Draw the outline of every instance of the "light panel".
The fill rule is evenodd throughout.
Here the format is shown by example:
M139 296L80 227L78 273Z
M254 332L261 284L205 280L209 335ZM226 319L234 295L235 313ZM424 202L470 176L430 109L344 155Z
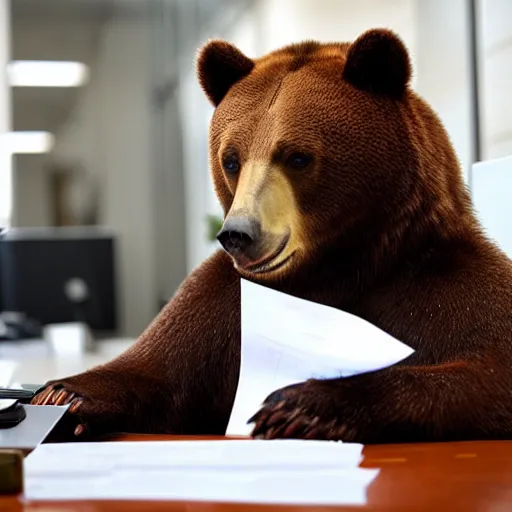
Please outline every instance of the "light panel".
M89 73L88 67L84 63L69 61L41 61L20 60L16 61L11 61L7 66L7 75L9 84L13 87L78 87L83 85L87 82Z
M50 152L54 145L55 139L54 135L48 132L42 131L14 131L4 135L4 146L7 152L13 154L33 154L46 153Z

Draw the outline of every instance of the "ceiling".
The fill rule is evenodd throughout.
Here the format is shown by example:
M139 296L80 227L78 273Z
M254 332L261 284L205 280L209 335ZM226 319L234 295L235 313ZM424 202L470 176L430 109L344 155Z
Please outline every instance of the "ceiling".
M102 27L112 14L116 0L11 0L11 59L16 60L71 60L90 63L94 55ZM55 132L68 117L80 91L75 88L17 88L12 89L13 130L47 130Z
M73 21L78 18L85 19L96 19L102 15L101 13L112 8L113 0L11 0L11 11L16 19L32 19L44 17L50 19L57 17L63 20Z
M70 60L91 64L95 57L103 26L111 17L122 18L147 14L148 7L158 4L152 0L11 0L11 57L15 60ZM55 133L64 122L68 119L81 91L76 88L34 88L18 87L12 89L12 122L14 130L47 130ZM196 10L198 25L205 22L219 13L224 5L230 4L233 0L173 0L188 12Z

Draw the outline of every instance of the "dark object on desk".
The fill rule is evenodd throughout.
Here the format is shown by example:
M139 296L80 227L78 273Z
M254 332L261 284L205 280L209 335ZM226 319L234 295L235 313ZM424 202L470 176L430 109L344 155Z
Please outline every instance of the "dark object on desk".
M12 428L16 426L22 422L26 417L26 412L22 404L15 402L14 404L6 409L0 411L0 429Z
M23 452L16 450L0 450L0 495L15 495L23 493Z
M6 399L10 400L14 399L25 403L29 403L33 396L43 389L41 386L34 389L34 387L30 387L30 389L26 389L0 388L0 400Z
M0 234L0 281L3 311L20 312L44 325L53 323L80 322L87 324L94 331L114 331L117 326L115 289L114 236L101 228L78 228L16 228L7 230Z
M28 318L23 313L9 313L5 312L0 314L0 341L5 340L34 339L41 338L43 334L41 324L35 320Z

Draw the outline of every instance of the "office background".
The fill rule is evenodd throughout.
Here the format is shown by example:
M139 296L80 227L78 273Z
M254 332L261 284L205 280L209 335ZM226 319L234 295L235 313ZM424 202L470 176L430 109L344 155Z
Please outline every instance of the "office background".
M197 50L209 37L227 38L252 57L306 37L322 40L351 40L368 28L383 26L396 30L410 49L414 67L413 87L428 100L440 115L455 145L468 185L472 185L472 162L512 155L512 24L512 2L505 0L20 0L0 0L0 65L7 70L0 83L0 134L2 138L0 170L0 226L35 227L94 225L107 227L115 233L118 243L116 259L119 335L134 338L144 329L189 272L217 247L209 236L208 217L221 215L210 181L207 156L208 123L212 110L196 82L194 65ZM13 65L28 61L62 61L78 64L67 69L67 85L55 86L51 69L38 74Z

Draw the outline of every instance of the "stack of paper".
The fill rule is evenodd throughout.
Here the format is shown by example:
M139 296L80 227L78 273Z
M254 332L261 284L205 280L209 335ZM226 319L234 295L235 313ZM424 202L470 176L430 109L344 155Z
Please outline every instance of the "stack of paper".
M366 488L377 475L378 470L363 469L358 467L361 457L361 445L316 441L262 441L204 441L89 443L41 445L25 459L25 498L34 500L111 499L210 501L219 502L336 504L363 504L366 500Z

